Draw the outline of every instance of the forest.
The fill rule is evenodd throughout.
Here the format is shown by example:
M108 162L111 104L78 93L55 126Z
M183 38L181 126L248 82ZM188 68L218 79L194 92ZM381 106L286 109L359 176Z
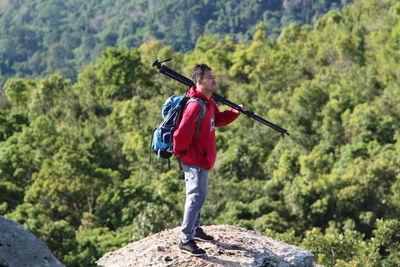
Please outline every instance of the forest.
M121 48L136 48L145 43L155 39L160 40L163 45L171 45L175 51L185 52L192 51L199 36L206 34L216 34L221 37L228 35L232 36L237 40L250 40L254 32L256 24L262 20L268 27L268 31L271 37L277 37L283 27L293 22L300 24L311 24L313 20L332 9L337 9L351 2L351 0L299 0L293 1L283 0L265 1L253 0L219 0L215 1L203 0L120 0L116 1L104 0L100 1L96 0L0 0L0 88L9 77L32 78L44 77L57 73L75 82L82 66L94 63L104 49L109 46Z
M183 52L154 39L132 48L106 47L93 63L83 65L75 81L58 73L39 78L10 78L5 82L0 100L0 214L21 224L46 243L58 259L68 266L96 266L94 262L107 252L115 250L151 234L179 226L181 222L184 202L184 181L176 161L168 168L166 162L149 153L152 131L161 121L161 106L171 94L183 95L187 88L163 75L151 66L155 59L174 58L166 65L186 76L197 62L207 63L214 69L219 83L218 93L288 130L291 135L283 137L270 128L242 115L231 125L217 129L218 160L209 177L209 192L203 212L204 225L228 224L251 229L285 242L299 246L315 254L317 263L329 266L400 266L400 68L400 3L395 0L358 0L340 10L331 10L310 25L291 24L283 29L277 38L269 38L268 27L263 21L258 22L250 39L238 40L229 35L204 34L197 38L193 51ZM220 105L221 111L228 107Z

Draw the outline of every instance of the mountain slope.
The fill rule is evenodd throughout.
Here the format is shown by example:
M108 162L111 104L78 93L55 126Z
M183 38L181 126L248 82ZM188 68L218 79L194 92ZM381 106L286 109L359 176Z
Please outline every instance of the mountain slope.
M312 23L313 18L317 17L329 10L340 8L344 2L339 0L321 1L306 0L288 1L284 0L276 1L236 0L222 1L168 0L128 0L108 1L56 0L52 1L38 0L24 0L18 1L0 0L0 86L9 77L38 77L56 73L60 73L66 77L75 79L80 67L94 61L107 46L127 47L132 48L154 39L162 40L162 44L173 46L176 51L186 52L192 50L199 36L206 34L231 35L239 39L248 39L254 31L254 25L263 20L272 36L277 36L281 28L291 22Z

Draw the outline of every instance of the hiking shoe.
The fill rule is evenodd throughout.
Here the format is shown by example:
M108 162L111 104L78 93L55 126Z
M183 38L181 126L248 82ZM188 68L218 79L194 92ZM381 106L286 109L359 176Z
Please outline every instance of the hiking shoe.
M206 254L206 251L202 249L197 246L194 240L190 240L190 241L186 243L182 243L182 241L181 240L178 246L181 251L185 253L189 254L193 256L201 256Z
M198 227L196 230L195 237L196 238L203 241L213 241L214 239L214 237L205 233L202 228Z

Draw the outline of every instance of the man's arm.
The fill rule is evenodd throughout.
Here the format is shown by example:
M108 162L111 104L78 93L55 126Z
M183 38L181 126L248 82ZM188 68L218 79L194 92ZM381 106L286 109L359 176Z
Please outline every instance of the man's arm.
M240 114L240 112L232 108L233 109L229 109L222 112L219 111L218 107L216 107L216 117L215 126L218 127L225 126L229 124L235 120Z
M198 113L202 110L199 104L195 102L190 102L184 110L182 118L178 128L174 133L174 154L179 157L184 155L191 143L194 136L197 122L196 118L199 119Z

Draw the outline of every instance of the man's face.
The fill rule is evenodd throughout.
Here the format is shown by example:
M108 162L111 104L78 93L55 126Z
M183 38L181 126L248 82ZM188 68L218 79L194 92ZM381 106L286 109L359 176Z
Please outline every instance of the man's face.
M217 86L217 81L214 72L211 70L205 72L203 77L201 80L201 82L203 86L206 90L214 92L215 91Z

